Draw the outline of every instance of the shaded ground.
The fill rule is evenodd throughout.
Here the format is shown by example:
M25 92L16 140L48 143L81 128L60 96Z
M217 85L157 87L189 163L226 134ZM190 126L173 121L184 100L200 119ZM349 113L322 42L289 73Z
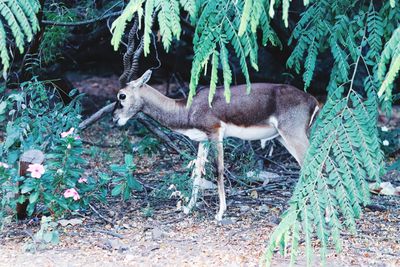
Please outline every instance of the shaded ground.
M186 216L176 209L179 198L162 198L153 192L163 183L168 187L171 174L184 172L185 166L178 155L170 154L164 147L152 156L145 154L141 157L136 150L135 162L137 166L136 177L146 188L145 192L135 193L134 199L124 203L118 199L110 199L108 206L93 202L93 209L70 216L83 220L78 224L58 227L61 235L60 244L37 250L35 254L24 252L23 246L32 240L30 236L38 230L38 224L26 221L9 224L0 235L0 266L193 266L257 266L270 235L279 222L279 217L285 208L293 187L297 180L296 166L284 150L275 149L269 165L264 166L266 170L278 173L281 178L272 180L265 186L255 182L250 186L240 185L233 175L227 182L228 192L228 206L227 219L221 224L217 225L214 220L214 213L217 206L216 191L207 191L199 208L193 214ZM400 196L373 196L372 205L367 208L358 223L358 236L343 235L343 253L336 255L333 250L329 252L328 266L400 266ZM81 136L87 142L89 165L87 169L89 174L108 170L111 163L119 163L131 143L137 143L140 139L131 135L132 129L109 129L108 120L93 126ZM79 86L90 86L96 82L98 90L115 90L114 84L106 79L92 79L88 81L81 81ZM382 179L391 182L396 186L400 186L400 174L393 172ZM277 255L272 266L288 266L288 260ZM304 257L300 254L298 265L305 266ZM237 169L231 164L228 169ZM274 159L280 163L273 164Z

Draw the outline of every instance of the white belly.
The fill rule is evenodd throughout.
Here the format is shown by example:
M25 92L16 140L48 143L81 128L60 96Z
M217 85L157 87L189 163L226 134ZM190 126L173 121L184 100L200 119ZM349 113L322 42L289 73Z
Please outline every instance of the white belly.
M227 124L221 121L221 130L224 138L229 137L234 137L239 138L243 140L262 140L265 146L265 141L275 138L279 135L275 127L271 125L257 126L243 127L232 124ZM182 134L195 141L205 141L209 139L206 133L198 129L192 128L194 129L174 129L174 131Z
M185 135L191 139L191 140L198 141L198 142L207 140L208 138L206 133L200 130L193 128L195 129L177 129L173 130L175 131L184 135Z
M245 140L269 140L274 138L278 136L279 135L275 127L271 125L257 126L243 127L232 124L227 124L223 123L224 131L224 137L236 137Z

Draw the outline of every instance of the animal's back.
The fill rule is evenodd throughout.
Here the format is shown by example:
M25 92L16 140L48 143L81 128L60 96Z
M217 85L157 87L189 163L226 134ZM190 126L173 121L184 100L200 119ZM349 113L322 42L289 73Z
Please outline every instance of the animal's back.
M192 108L196 109L201 117L206 113L211 113L223 122L244 126L262 124L272 116L277 116L285 112L298 106L306 105L312 110L318 102L310 95L292 86L284 84L253 83L249 95L247 92L246 85L242 85L231 87L231 99L230 103L226 103L223 87L218 87L210 108L208 104L208 98L209 90L204 89L198 92L193 101Z

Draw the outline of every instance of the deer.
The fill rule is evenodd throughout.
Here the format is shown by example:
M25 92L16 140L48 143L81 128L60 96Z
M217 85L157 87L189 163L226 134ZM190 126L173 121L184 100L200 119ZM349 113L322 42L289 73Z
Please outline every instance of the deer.
M133 117L139 112L143 112L171 130L182 134L195 141L199 142L197 154L192 173L193 185L191 196L188 204L182 209L186 215L191 211L197 202L201 178L205 167L209 150L206 141L216 145L217 184L219 203L219 208L215 217L216 221L221 221L227 208L224 184L224 157L223 138L234 137L244 140L260 140L263 146L267 140L277 139L289 152L301 167L309 145L308 132L319 110L318 102L313 96L290 85L266 83L251 83L251 94L247 94L246 85L231 86L231 101L227 104L223 92L223 88L218 87L210 106L208 99L208 90L204 89L197 92L191 104L187 106L187 99L175 99L169 98L147 84L151 77L152 71L148 69L139 79L130 82L117 93L117 100L113 113L113 122L119 126L125 125L129 119Z

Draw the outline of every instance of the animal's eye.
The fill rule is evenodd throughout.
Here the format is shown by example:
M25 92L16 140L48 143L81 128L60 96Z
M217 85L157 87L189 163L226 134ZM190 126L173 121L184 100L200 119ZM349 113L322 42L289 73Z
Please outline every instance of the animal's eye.
M119 94L119 99L122 100L126 99L126 95L124 94Z

